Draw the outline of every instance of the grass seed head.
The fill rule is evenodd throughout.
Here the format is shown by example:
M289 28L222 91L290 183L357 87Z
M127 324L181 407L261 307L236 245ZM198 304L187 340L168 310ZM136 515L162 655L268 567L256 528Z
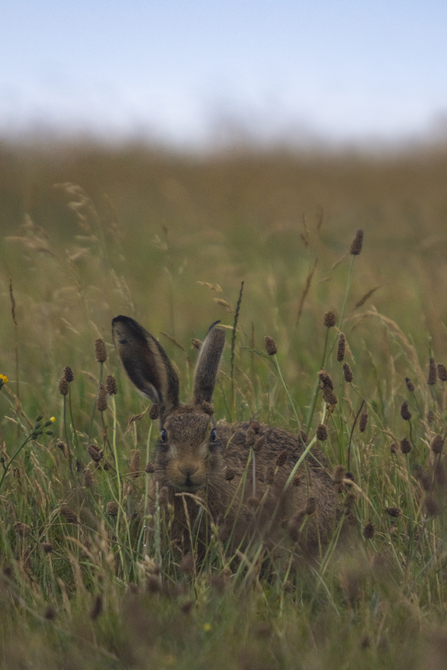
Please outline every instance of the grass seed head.
M447 381L447 369L443 364L439 363L437 366L437 372L439 380L443 382Z
M87 450L91 458L94 462L99 462L103 457L103 450L99 449L96 445L92 444L87 446Z
M57 446L61 451L65 458L68 458L68 448L66 444L62 441L58 441Z
M94 343L95 347L95 356L97 361L101 363L105 362L107 359L107 352L104 340L101 338L97 338Z
M140 467L141 459L141 454L140 450L135 450L131 458L130 463L130 473L133 480L139 477L141 471Z
M373 538L375 533L375 527L373 522L370 521L365 524L363 531L363 534L364 538L368 540Z
M400 442L400 447L401 451L403 454L407 454L411 452L412 447L408 439L404 437Z
M363 229L358 229L354 238L351 244L350 250L350 254L353 255L358 255L360 254L362 250L364 233Z
M439 513L439 506L437 502L433 496L429 494L427 494L424 501L425 509L426 507L427 516L432 517L437 516Z
M59 381L59 393L64 396L68 395L69 389L69 383L65 377L66 376L62 376Z
M107 392L104 384L100 384L98 389L98 393L97 398L96 407L99 412L103 412L107 410L108 406L107 397Z
M402 516L402 511L397 507L392 506L385 508L385 512L390 516L393 518L397 518L401 516Z
M324 318L324 326L328 328L334 327L336 323L336 316L334 312L333 311L329 311L325 313Z
M85 487L90 488L94 485L94 481L92 473L87 467L84 471L83 476L83 482Z
M31 527L28 525L24 523L20 522L15 522L13 526L14 532L18 534L19 536L24 537L28 536L31 532Z
M326 403L331 406L335 406L336 405L338 401L334 391L327 386L323 386L323 397Z
M441 453L443 448L444 440L441 435L437 434L433 438L430 446L432 451L436 454L437 454Z
M261 436L256 439L256 440L253 446L253 450L256 454L257 453L265 446L266 442L266 438L265 436Z
M201 351L200 350L202 346L202 342L200 339L194 338L193 337L191 344L192 342L192 347L199 351Z
M69 382L69 383L73 381L74 377L72 369L70 366L66 366L64 370L64 376L67 382Z
M113 500L108 502L106 507L106 511L108 515L114 517L118 515L119 507L118 502Z
M112 375L108 375L106 379L106 390L107 394L111 396L116 394L117 392L117 387L115 377Z
M359 429L361 433L365 432L367 426L368 418L368 414L366 408L362 413L360 417L359 424Z
M415 386L409 377L406 377L405 380L407 388L409 392L414 392L415 390Z
M353 374L351 369L348 363L344 362L346 363L343 363L343 372L345 380L347 383L351 383L353 380Z
M278 454L276 461L276 466L281 467L286 463L288 456L288 451L285 449Z
M435 362L433 358L429 358L429 370L427 380L427 384L430 385L435 385L437 376L436 366Z
M323 441L327 440L328 436L328 433L327 428L324 424L320 424L317 428L316 433L317 438L319 441Z
M225 473L225 478L227 481L231 481L235 477L236 473L233 468L226 468Z
M268 336L265 336L265 347L266 351L269 356L275 355L277 352L277 347L275 342L273 338Z
M412 417L412 415L409 410L407 401L404 401L401 406L400 412L401 416L404 420L409 421Z
M44 553L47 554L52 553L53 549L53 547L51 543L47 542L43 542L41 545L41 547Z
M68 523L76 524L78 523L78 519L76 513L66 504L62 504L60 508L60 512L61 514L65 519Z
M321 382L323 386L333 390L334 386L331 378L327 371L323 368L319 371L318 375Z
M344 333L340 332L338 337L337 354L337 360L338 362L342 362L344 360L346 344L346 339Z

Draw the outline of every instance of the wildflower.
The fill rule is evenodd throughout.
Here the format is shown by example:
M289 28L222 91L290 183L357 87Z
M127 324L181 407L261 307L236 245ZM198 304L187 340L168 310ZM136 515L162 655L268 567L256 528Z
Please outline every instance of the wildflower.
M206 632L208 632L212 630L212 628L211 624L207 622L203 624L203 630Z
M0 374L0 389L1 389L3 385L7 383L9 380L7 376L2 374Z
M359 255L361 252L363 243L364 231L361 229L357 230L357 231L350 248L350 254L353 255Z
M324 318L324 326L328 328L334 327L336 322L336 316L334 312L333 311L329 311L325 313Z
M265 347L266 351L269 356L275 355L277 352L277 347L275 342L273 338L266 335L265 340Z

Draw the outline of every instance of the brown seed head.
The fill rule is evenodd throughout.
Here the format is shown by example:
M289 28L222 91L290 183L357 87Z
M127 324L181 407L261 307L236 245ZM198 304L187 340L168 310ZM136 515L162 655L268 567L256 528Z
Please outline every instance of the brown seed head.
M362 229L358 229L354 238L351 244L350 250L350 254L354 255L358 255L361 253L363 242L364 232Z
M388 515L394 518L396 518L402 515L402 510L401 512L400 508L391 506L386 508L385 511Z
M83 480L84 486L89 488L93 486L94 485L94 481L92 473L87 467L84 471L83 476Z
M360 417L359 424L359 429L361 433L365 432L368 420L368 414L366 408L362 413Z
M245 442L247 447L249 447L253 446L256 438L256 434L254 430L252 428L248 428L245 435Z
M130 463L130 472L132 479L136 479L140 475L141 469L140 463L141 461L141 454L140 450L135 450L131 458Z
M107 397L107 393L104 384L100 384L98 389L98 393L97 398L96 407L99 412L103 412L107 410L108 406Z
M333 475L333 481L336 483L341 483L343 480L345 476L345 470L343 465L337 465L334 470Z
M429 358L429 370L427 379L427 383L428 385L432 385L436 384L436 379L437 375L436 366L435 362L433 358Z
M99 338L95 340L95 356L97 361L101 363L105 362L107 359L107 352L104 340L101 338Z
M343 363L343 372L345 380L347 383L351 383L353 380L353 374L351 369L347 362Z
M375 531L375 527L373 522L367 522L364 527L363 531L363 535L365 539L371 539L374 537Z
M193 338L191 342L192 342L192 347L199 351L201 351L200 350L202 346L202 342L200 339L194 338Z
M20 522L16 522L13 526L14 532L15 532L22 537L25 537L31 533L31 527L28 525L24 523Z
M257 435L259 433L261 429L261 425L258 421L254 419L250 419L249 424L250 428L252 428Z
M168 504L169 500L169 489L165 486L164 486L160 489L159 494L159 501L160 505L165 506Z
M334 312L333 311L329 311L325 313L324 318L324 326L328 328L334 327L336 323L336 316Z
M342 362L344 360L346 344L346 339L344 333L340 332L338 337L337 354L337 360L338 362Z
M65 518L68 523L76 524L78 523L78 519L76 514L68 505L64 504L62 504L60 508L60 512L63 517Z
M267 485L272 485L274 480L275 473L273 465L267 465L265 469L264 480Z
M231 481L235 476L236 475L235 471L231 468L229 468L227 467L225 471L225 478L227 481Z
M443 364L439 363L437 366L437 371L439 380L443 382L447 381L447 369Z
M52 553L53 549L53 546L48 542L43 542L41 545L41 547L45 554L47 554Z
M96 445L92 444L87 447L87 450L90 456L93 461L98 462L103 458L103 450L100 450Z
M65 378L67 382L72 382L74 378L73 372L71 367L67 366L68 367L65 367L63 375Z
M430 447L435 454L437 454L441 453L443 448L444 440L441 435L438 434L433 437Z
M277 457L276 462L277 467L281 467L286 463L288 456L288 451L286 450L282 450Z
M410 443L407 438L404 437L400 442L400 448L402 453L404 454L408 454L411 450L412 448Z
M118 515L119 507L118 502L112 500L108 502L106 507L106 511L108 515L113 517Z
M68 394L69 390L69 384L65 377L66 376L62 376L59 381L59 391L61 395L65 396Z
M437 516L439 513L439 506L437 502L433 496L429 494L427 494L424 501L425 509L426 507L427 516L432 517Z
M265 446L266 442L266 438L265 436L261 436L256 439L256 440L253 446L253 450L256 454L257 453Z
M327 371L323 368L319 371L318 375L321 382L323 386L333 390L334 386L331 378Z
M316 431L316 436L319 441L323 441L327 440L328 436L328 434L327 427L323 424L319 424Z
M323 397L326 403L331 406L334 406L338 403L337 398L335 394L332 389L331 390L328 386L324 386L323 389Z
M153 474L155 471L155 466L153 463L149 462L146 466L146 473L151 474Z
M106 379L106 391L108 395L115 395L117 392L117 387L115 377L112 375L108 375Z
M400 412L403 419L409 421L412 417L412 415L409 410L408 406L408 402L404 401L401 406Z
M407 388L409 392L414 392L415 390L415 386L409 377L406 377L405 380Z
M427 473L421 466L418 466L415 473L416 477L425 491L430 491L432 487L432 484L430 476Z
M273 338L268 336L265 336L265 348L268 355L275 355L277 352L277 347L275 342Z

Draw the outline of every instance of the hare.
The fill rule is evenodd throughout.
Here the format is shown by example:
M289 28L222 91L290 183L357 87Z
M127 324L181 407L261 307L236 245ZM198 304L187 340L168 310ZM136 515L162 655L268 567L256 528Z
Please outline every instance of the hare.
M245 549L256 539L280 545L293 543L293 549L312 554L328 540L336 518L336 506L333 482L328 474L325 456L318 450L310 449L294 475L292 469L307 447L298 435L254 421L230 424L224 421L215 422L211 402L220 360L225 341L225 330L215 323L211 327L201 347L194 374L192 403L180 405L178 377L160 343L131 317L118 316L112 320L113 337L116 349L130 379L142 395L150 399L157 409L160 425L160 432L155 465L153 500L158 487L173 507L172 538L188 552L193 532L203 553L217 525L219 538L232 550Z

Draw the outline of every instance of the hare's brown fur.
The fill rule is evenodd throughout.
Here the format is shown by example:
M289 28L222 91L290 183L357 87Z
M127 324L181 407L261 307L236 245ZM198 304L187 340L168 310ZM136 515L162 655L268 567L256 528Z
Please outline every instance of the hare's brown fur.
M195 374L193 404L181 406L178 399L178 379L161 345L137 323L128 317L117 317L113 322L115 344L127 372L139 391L151 399L159 410L161 437L158 443L152 497L155 502L156 492L163 489L174 512L172 538L188 549L193 531L202 547L206 547L210 539L213 525L218 527L219 536L233 549L246 548L255 538L280 544L287 536L287 526L293 539L304 552L312 552L327 541L333 528L336 515L335 493L324 454L315 448L308 451L291 483L289 474L307 447L296 434L262 424L215 422L210 404L224 341L224 330L213 326L202 346ZM262 445L258 451L252 449L254 438Z

